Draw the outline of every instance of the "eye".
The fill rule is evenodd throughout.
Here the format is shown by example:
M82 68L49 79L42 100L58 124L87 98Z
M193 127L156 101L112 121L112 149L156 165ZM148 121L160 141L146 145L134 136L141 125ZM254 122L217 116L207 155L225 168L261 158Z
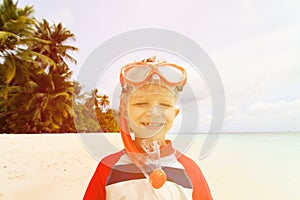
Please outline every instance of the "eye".
M143 107L148 105L148 103L144 102L136 102L138 103L134 103L131 105L139 107Z
M173 108L173 105L168 103L160 103L160 105L166 108Z

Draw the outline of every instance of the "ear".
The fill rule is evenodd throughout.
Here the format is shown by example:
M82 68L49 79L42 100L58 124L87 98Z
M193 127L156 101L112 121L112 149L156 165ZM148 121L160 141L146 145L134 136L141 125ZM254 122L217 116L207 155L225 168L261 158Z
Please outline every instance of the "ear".
M175 109L175 117L179 114L180 110L181 109Z

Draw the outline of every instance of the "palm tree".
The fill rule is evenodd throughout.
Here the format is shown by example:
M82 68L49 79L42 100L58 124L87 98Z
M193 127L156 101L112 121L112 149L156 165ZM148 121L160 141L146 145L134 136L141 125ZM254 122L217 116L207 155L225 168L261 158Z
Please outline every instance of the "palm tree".
M37 63L32 58L33 55L37 57L40 56L44 62L43 56L28 50L34 41L38 41L42 43L47 42L38 39L34 37L34 20L32 16L33 11L33 7L27 6L22 9L17 7L17 3L15 3L11 0L4 0L0 7L0 84L0 123L1 131L10 131L14 130L16 131L28 128L24 125L26 120L17 120L19 111L22 111L24 108L21 102L27 102L30 98L27 94L33 91L37 84L30 78L33 76L33 72L39 70ZM48 58L49 63L53 64Z
M17 7L17 3L15 3L11 0L3 0L3 4L0 5L0 12L1 16L0 21L0 52L3 56L15 53L29 46L34 34L32 28L34 24L34 20L32 17L33 11L34 11L32 6L27 6L23 9Z
M69 30L63 27L61 23L55 25L50 26L48 22L44 18L42 21L37 23L36 27L36 31L35 33L37 37L43 40L50 41L50 45L37 44L33 49L33 51L36 51L52 59L56 63L58 67L56 69L52 68L48 70L52 71L55 70L59 75L63 75L66 77L70 77L71 73L67 63L66 64L66 60L72 62L76 64L76 60L70 55L67 53L70 51L76 51L79 49L70 45L66 45L65 42L69 40L75 40L75 35Z
M0 56L1 60L0 77L1 90L2 98L6 101L8 93L9 86L17 74L18 70L23 72L23 80L29 81L30 74L27 70L27 67L23 66L21 69L17 69L17 65L20 60L24 60L22 54L24 54L24 49L28 48L30 45L34 34L32 30L33 24L34 26L34 21L31 16L33 12L33 8L28 6L23 9L17 8L17 4L13 3L12 0L4 0L0 7Z
M12 0L4 0L0 7L0 95L0 122L1 132L69 132L75 130L73 120L74 113L72 107L73 84L70 80L71 72L65 60L76 63L76 60L67 53L71 51L77 50L77 48L64 43L69 39L74 39L74 35L60 24L49 26L49 23L45 20L38 22L31 16L33 12L33 7L27 6L22 9L17 7L17 3L13 3Z
M75 132L75 128L73 120L75 114L72 107L74 90L73 87L73 83L69 80L72 73L66 61L67 60L76 64L76 60L68 54L68 52L77 50L77 48L69 45L64 44L69 40L74 40L75 38L74 34L70 31L64 28L61 23L50 26L48 22L44 19L43 21L36 24L36 35L39 39L49 41L48 44L37 43L31 50L40 53L54 61L55 66L44 65L41 63L45 70L44 71L44 78L36 80L39 82L39 93L42 93L44 97L43 102L43 109L41 115L41 128L46 132L50 131L53 132ZM48 131L45 126L49 128Z
M96 112L96 116L99 124L101 128L101 132L120 132L118 124L116 122L116 117L118 117L116 111L115 111L111 109L107 109L110 103L109 98L109 96L105 95L97 95L98 91L99 90L96 89L92 90L92 95L91 99L93 99L94 103L94 108ZM101 110L99 107L100 104Z
M76 114L75 118L74 119L74 124L75 122L77 132L101 132L101 129L98 122L95 111L99 108L97 99L98 97L97 93L98 91L97 89L93 90L89 93L81 93L81 89L82 89L79 83L75 81L74 80L73 86L74 84L74 92L75 96L73 98L73 108ZM96 104L97 106L94 105Z
M100 104L102 112L106 112L106 109L109 104L110 104L109 97L107 95L103 95L99 97L101 98L99 105Z

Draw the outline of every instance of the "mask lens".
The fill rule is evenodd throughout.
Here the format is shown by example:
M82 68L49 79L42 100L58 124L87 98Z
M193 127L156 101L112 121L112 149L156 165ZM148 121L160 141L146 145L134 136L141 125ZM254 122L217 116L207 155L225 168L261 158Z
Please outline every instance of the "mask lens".
M146 78L147 74L151 69L151 67L149 66L138 66L134 67L131 67L131 68L127 70L125 75L127 79L134 82L138 82L142 81Z
M157 69L161 76L162 76L168 81L172 83L177 83L183 80L184 80L183 74L181 70L177 69L178 68L171 66L165 65L163 66L159 66Z

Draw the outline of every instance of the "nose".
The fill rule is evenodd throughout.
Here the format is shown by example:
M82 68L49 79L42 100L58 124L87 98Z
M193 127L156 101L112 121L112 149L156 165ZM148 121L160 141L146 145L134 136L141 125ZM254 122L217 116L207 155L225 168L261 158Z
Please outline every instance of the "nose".
M152 73L151 82L153 84L157 84L161 83L161 79L158 73L156 71L153 75Z
M155 121L164 119L165 114L163 108L159 105L152 105L147 112L146 115L151 118L151 121Z
M152 116L153 116L161 114L162 109L161 109L159 105L153 105L151 108L150 112Z

